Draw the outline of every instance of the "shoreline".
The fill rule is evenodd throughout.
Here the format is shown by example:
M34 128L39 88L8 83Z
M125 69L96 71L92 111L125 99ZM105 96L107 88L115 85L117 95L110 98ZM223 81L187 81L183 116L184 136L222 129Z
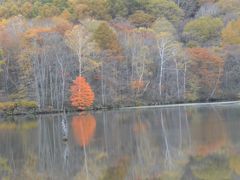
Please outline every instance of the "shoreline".
M92 112L101 111L121 110L141 109L158 108L166 108L177 107L181 107L186 106L184 107L192 106L196 106L215 105L222 105L237 104L239 103L240 105L240 100L230 100L226 101L222 101L204 102L192 102L178 103L160 104L152 105L126 106L122 107L112 106L113 107L108 106L104 107L93 107L92 109L80 110L75 109L67 108L64 110L47 110L37 111L37 110L30 112L25 111L19 112L13 112L12 114L6 113L0 113L0 117L9 116L14 116L33 115L38 115L57 114L62 113L67 112L65 113L83 112L94 111Z
M239 103L240 105L240 100L237 100L233 101L224 101L208 102L202 102L186 103L181 103L171 104L155 105L139 106L125 107L119 108L119 110L132 109L141 109L145 108L143 109L150 108L164 108L175 107L179 107L186 106L184 107L191 106L196 106L213 105L224 105L235 104Z

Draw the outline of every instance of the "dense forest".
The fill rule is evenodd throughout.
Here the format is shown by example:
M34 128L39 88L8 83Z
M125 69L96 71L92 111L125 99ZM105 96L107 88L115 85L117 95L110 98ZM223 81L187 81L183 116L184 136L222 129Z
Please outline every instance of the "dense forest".
M20 105L27 108L36 107L42 110L61 110L70 105L72 83L79 75L89 85L95 95L94 107L113 107L139 105L162 104L167 103L238 99L240 94L240 0L234 0L102 0L0 0L0 102L0 109L13 109Z

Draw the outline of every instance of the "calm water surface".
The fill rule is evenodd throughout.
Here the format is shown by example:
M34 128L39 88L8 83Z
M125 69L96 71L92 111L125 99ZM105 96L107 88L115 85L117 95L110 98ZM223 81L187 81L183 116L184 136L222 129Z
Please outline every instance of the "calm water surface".
M43 179L64 180L77 179L82 180L86 179L119 180L123 179L138 180L152 179L169 180L217 180L240 179L240 104L231 104L227 105L207 105L182 107L160 108L137 109L89 113L44 115L36 117L17 117L0 120L0 179Z

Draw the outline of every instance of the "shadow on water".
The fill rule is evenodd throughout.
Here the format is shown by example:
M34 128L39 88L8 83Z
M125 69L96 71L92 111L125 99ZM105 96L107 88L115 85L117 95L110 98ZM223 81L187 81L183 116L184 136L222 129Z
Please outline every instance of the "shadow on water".
M128 179L199 180L234 179L240 179L240 141L239 143L240 134L239 130L240 126L240 108L238 105L220 106L206 105L206 106L157 108L113 111L92 113L41 115L34 119L27 119L21 116L13 121L5 120L1 121L0 126L0 179L82 179L98 179L102 180L117 179Z

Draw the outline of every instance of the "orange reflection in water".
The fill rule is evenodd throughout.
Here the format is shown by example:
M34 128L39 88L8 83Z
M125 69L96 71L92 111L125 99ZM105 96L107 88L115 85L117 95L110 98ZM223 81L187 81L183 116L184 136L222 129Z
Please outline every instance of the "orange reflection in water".
M148 129L148 125L144 122L138 121L134 123L133 128L133 132L137 134L145 133Z
M201 121L196 127L192 127L193 133L192 131L193 136L194 148L194 154L199 156L203 156L204 157L208 155L216 152L221 149L225 147L228 142L228 138L225 126L223 121L217 117L216 118L216 114L212 113L214 114L209 115L205 121Z
M94 116L89 113L80 113L80 115L78 116L74 116L72 119L72 127L74 135L75 141L81 145L79 146L85 146L89 144L91 140L94 135L96 128L96 120Z

